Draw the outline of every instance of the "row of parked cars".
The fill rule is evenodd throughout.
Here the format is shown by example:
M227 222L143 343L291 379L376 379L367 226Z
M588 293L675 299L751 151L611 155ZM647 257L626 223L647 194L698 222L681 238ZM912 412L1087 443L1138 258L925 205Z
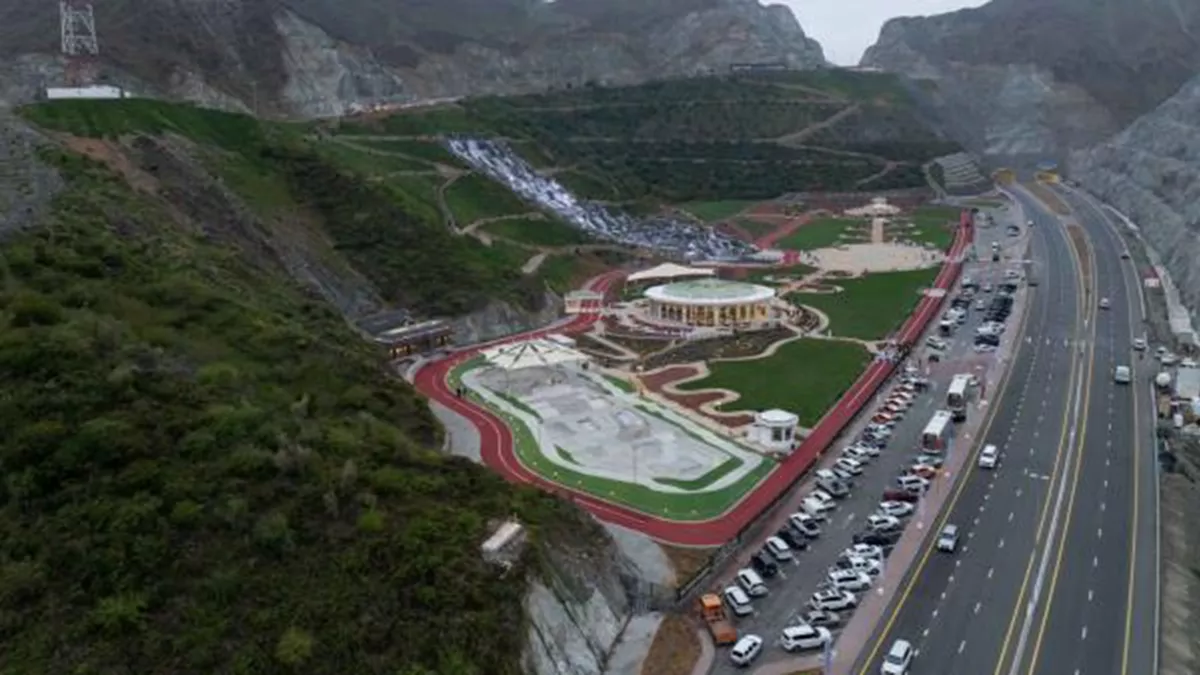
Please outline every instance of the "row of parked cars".
M765 540L762 549L751 557L750 566L737 571L734 583L724 590L723 597L733 616L752 615L754 599L769 595L768 580L777 576L782 563L791 562L821 534L821 526L836 508L839 501L849 496L856 480L887 446L895 425L912 406L917 396L929 386L929 382L910 368L890 392L857 439L845 448L830 467L817 470L815 487L802 500L800 510L791 514L783 527ZM782 630L777 644L788 652L822 649L833 640L833 632L844 623L844 614L857 607L860 593L870 588L883 569L884 559L898 540L905 524L914 512L919 495L928 487L928 479L914 483L906 479L898 481L898 488L887 490L876 511L867 518L866 529L855 536L853 545L842 551L796 621ZM738 666L748 666L760 655L766 644L761 636L750 634L741 637L730 651L730 659Z

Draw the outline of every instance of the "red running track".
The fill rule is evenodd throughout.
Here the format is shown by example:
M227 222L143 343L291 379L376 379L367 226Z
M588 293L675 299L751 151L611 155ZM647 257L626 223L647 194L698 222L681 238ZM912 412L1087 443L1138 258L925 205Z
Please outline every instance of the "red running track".
M558 325L468 348L422 368L416 375L415 384L419 391L471 421L479 431L482 461L508 480L532 484L550 492L565 496L603 520L643 532L663 542L687 546L719 546L732 539L799 479L871 399L878 389L894 373L897 364L882 360L873 361L838 402L818 423L807 438L771 475L722 516L706 521L680 521L658 518L556 484L525 468L515 454L512 436L505 424L490 412L454 395L445 381L451 370L486 346L536 337L553 332L580 330L595 322L599 315L588 314ZM970 215L964 212L955 241L935 282L935 288L948 292L957 279L962 267L961 256L974 236ZM939 296L924 295L898 334L897 343L911 346L943 305L947 293ZM606 291L622 273L613 272L592 280L585 286L590 290Z

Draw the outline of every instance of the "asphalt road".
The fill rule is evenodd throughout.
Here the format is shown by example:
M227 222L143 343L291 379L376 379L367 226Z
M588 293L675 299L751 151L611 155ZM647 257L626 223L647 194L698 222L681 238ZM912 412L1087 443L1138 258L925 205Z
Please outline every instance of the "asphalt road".
M931 373L932 388L918 397L894 430L893 439L879 457L875 458L855 481L851 494L841 502L822 526L822 535L791 564L782 566L780 576L766 581L771 590L768 596L754 600L754 615L736 620L739 634L753 633L762 636L768 645L756 666L786 656L776 644L783 628L791 624L798 615L808 611L807 602L841 552L852 544L853 535L863 529L867 517L877 509L883 490L895 486L895 479L917 453L920 435L934 411L945 407L945 393L952 376L984 358L974 352L971 337L982 320L982 312L970 311L965 323L951 339L947 355ZM1004 267L989 263L969 264L963 274L995 285L1002 280ZM998 238L1004 244L1004 227L977 229L978 248L981 253L989 250L990 242ZM717 656L711 674L720 675L745 672L733 666L722 651ZM840 453L840 448L854 439L852 434L848 434L820 461L820 467L828 466ZM936 514L914 514L913 520L931 520ZM866 422L860 419L850 428L856 434ZM841 612L844 621L849 618L849 612ZM886 385L881 390L884 394L891 389ZM923 346L913 353L924 354ZM1006 333L1005 339L1013 339L1012 333Z
M1065 486L1064 473L1071 457L1073 423L1079 412L1073 401L1078 397L1085 330L1080 319L1079 286L1069 242L1057 219L1021 194L1026 217L1035 221L1032 256L1040 283L1033 291L1025 333L1008 381L982 442L970 446L973 453L983 444L998 445L1001 465L992 471L975 468L974 461L940 522L953 523L960 527L960 550L955 554L931 553L919 558L902 591L883 619L883 627L865 650L856 672L873 673L893 639L907 639L918 649L913 672L986 674L1003 672L999 666L1017 641L1014 619L1036 573L1033 554L1057 527L1051 515Z
M1097 311L1094 350L1094 377L1088 390L1087 413L1062 535L1047 582L1049 586L1027 657L1013 672L1031 675L1153 673L1156 644L1156 576L1154 487L1155 461L1151 439L1152 417L1147 388L1154 371L1151 357L1140 359L1132 350L1132 338L1142 335L1142 309L1137 290L1137 274L1131 262L1119 258L1124 247L1104 215L1085 198L1063 191L1079 223L1087 230L1094 254L1097 296L1109 298L1111 309ZM1117 365L1132 365L1138 373L1132 385L1115 384L1112 374Z

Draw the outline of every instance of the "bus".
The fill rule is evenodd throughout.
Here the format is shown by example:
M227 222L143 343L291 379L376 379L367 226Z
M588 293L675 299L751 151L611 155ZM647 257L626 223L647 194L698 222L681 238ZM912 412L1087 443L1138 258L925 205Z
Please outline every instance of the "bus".
M953 377L948 390L946 404L949 409L953 414L954 421L960 422L966 419L970 385L972 377L970 374L958 374Z
M947 410L938 410L934 414L922 433L921 444L922 449L939 454L948 448L954 429L951 412Z

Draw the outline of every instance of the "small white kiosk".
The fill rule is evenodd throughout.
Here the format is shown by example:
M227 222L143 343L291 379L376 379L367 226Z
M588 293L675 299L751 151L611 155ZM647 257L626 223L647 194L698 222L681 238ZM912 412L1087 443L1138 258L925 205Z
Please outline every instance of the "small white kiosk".
M798 416L783 410L773 409L760 412L756 414L754 423L749 432L749 440L773 452L791 452L795 438L795 430L799 421Z

